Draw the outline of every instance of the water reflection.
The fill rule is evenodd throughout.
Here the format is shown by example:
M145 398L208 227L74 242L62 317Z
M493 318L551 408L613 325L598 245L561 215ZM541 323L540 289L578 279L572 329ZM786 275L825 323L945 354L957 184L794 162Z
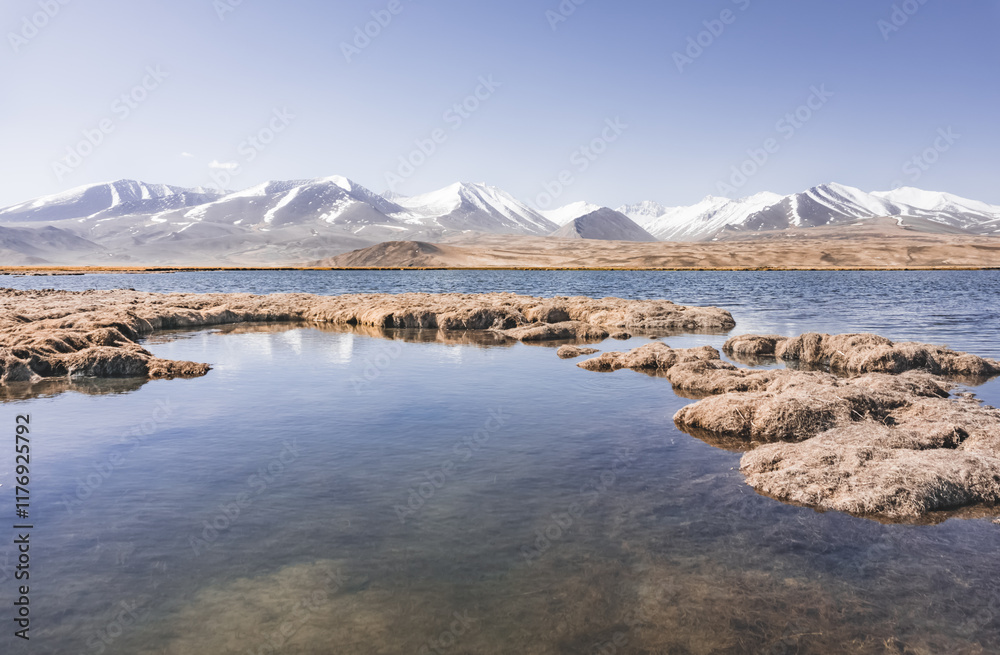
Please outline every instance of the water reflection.
M140 388L148 381L143 378L116 379L78 378L61 378L44 380L35 383L25 382L19 382L0 385L0 403L5 402L28 400L34 398L45 398L52 397L65 392L73 392L88 395L114 395L127 394Z
M920 526L887 525L783 504L753 493L736 470L740 455L690 438L674 429L669 417L689 401L674 395L666 381L631 371L602 375L580 369L548 349L480 341L481 332L442 342L440 333L361 334L357 330L288 326L238 326L196 334L162 335L146 343L160 357L211 362L216 369L202 379L151 382L121 396L66 394L26 402L43 436L38 509L45 518L45 547L37 568L39 636L31 653L412 653L785 653L996 652L1000 645L1000 564L994 555L998 527L981 519ZM167 398L173 413L135 444L114 437L153 412ZM110 461L121 462L78 502L63 507L63 500ZM704 337L678 336L669 345L688 348ZM485 429L496 410L506 416L500 430ZM606 346L625 350L649 341L639 338ZM2 652L30 652L7 638Z

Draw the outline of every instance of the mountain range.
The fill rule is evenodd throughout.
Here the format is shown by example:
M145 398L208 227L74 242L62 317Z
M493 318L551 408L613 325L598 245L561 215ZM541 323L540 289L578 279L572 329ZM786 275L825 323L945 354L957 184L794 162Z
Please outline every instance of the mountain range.
M933 233L1000 234L1000 207L947 194L908 188L872 193L837 184L826 184L788 197L766 192L738 200L710 197L688 207L668 207L649 201L613 209L582 202L542 213L502 190L485 184L457 183L434 192L408 197L376 193L342 176L305 180L271 181L240 191L187 188L125 180L85 186L0 209L0 264L13 265L286 265L318 260L380 243L396 241L436 242L465 235L483 234L630 241L714 241L741 235L794 228L847 225L890 216L907 229Z
M760 232L793 228L839 225L883 217L897 218L900 224L919 231L962 232L981 235L1000 235L1000 207L948 194L905 187L887 192L867 193L855 188L838 184L825 184L788 197L766 192L736 200L710 196L695 205L684 207L665 207L651 201L623 207L618 210L629 216L661 241L709 241L725 237L730 232Z

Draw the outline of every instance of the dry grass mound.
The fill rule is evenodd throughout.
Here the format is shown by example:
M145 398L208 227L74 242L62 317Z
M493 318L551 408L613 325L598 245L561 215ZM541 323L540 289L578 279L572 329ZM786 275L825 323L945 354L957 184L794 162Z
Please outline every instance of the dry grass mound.
M729 363L714 360L681 362L667 370L665 376L672 384L675 390L698 396L711 396L728 393L756 391L766 388L773 380L785 374L783 371L771 370L753 370L741 369Z
M582 362L578 366L587 370L602 372L610 372L624 369L643 370L667 370L680 363L685 362L719 360L721 356L717 350L708 346L693 349L681 350L676 350L661 342L653 342L635 349L627 353L617 352L607 352L596 358Z
M956 352L947 347L908 342L895 343L886 338L871 334L853 334L833 335L810 333L793 338L776 336L744 335L729 340L723 347L723 351L737 361L754 364L757 358L771 356L785 362L793 362L808 368L829 367L831 371L853 375L876 372L897 374L912 370L923 370L933 374L980 380L1000 375L1000 363L966 353Z
M628 352L606 352L599 357L577 364L582 368L593 371L606 372L629 369L645 372L655 372L670 381L676 390L691 395L702 396L763 389L783 372L777 371L757 371L742 369L721 360L719 351L709 346L689 349L674 349L661 342L655 341Z
M890 413L888 422L865 421L837 427L804 442L792 444L781 443L764 446L744 455L740 466L749 483L758 491L785 501L861 515L876 515L896 520L917 519L931 512L1000 503L1000 411L969 400L922 399Z
M501 331L505 336L524 342L533 342L571 340L587 343L604 341L609 335L608 331L601 327L577 321L565 321L567 322L530 324L515 328Z
M563 359L573 359L583 356L595 354L601 351L591 348L583 348L571 345L563 345L557 350L557 356Z
M875 372L899 374L911 370L922 370L935 374L977 381L1000 375L1000 362L952 350L947 347L908 342L895 343L886 338L871 334L855 334L833 335L810 333L793 338L770 335L741 335L726 342L722 350L736 361L747 364L756 364L763 358L773 357L785 362L793 362L807 368L828 368L835 372L854 375Z
M911 373L901 376L874 374L847 380L823 373L813 372L777 371L763 389L744 392L730 392L708 398L680 410L673 419L681 430L705 430L727 438L742 439L751 443L768 443L778 441L796 442L806 440L834 427L867 420L885 421L892 411L926 398L938 398L949 395L947 389L927 374Z
M741 335L730 339L723 345L723 352L741 362L744 358L751 358L774 357L779 343L786 341L787 337L772 335Z

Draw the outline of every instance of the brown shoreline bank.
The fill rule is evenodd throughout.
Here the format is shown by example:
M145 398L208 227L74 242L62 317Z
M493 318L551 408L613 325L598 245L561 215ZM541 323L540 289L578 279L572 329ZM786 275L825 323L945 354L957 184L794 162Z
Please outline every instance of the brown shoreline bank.
M327 266L243 267L18 267L0 268L0 276L25 277L48 277L111 274L163 274L201 272L223 272L342 271L551 271L693 272L827 272L850 271L888 272L929 271L989 271L1000 270L998 265L960 266L826 266L722 266L700 267L670 266L524 266L355 266L331 267Z
M113 378L134 377L165 378L205 375L208 365L157 359L138 344L138 339L164 329L188 329L241 323L307 322L392 328L435 329L446 331L489 330L520 341L570 340L601 340L609 336L609 329L659 330L728 330L736 325L729 312L715 308L682 307L667 301L632 301L613 298L595 299L581 297L545 299L511 294L383 294L328 296L301 294L252 295L248 294L154 294L128 290L68 292L0 290L0 384L56 378L93 377Z

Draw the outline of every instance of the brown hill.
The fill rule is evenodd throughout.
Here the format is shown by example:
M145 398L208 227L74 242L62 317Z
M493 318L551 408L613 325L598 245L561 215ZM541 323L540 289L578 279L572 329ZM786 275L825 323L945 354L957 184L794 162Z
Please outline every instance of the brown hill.
M452 246L440 245L418 241L394 241L380 243L370 247L354 251L332 258L332 265L340 267L369 267L374 265L370 262L378 262L378 267L443 267L462 266L468 255L464 249Z

